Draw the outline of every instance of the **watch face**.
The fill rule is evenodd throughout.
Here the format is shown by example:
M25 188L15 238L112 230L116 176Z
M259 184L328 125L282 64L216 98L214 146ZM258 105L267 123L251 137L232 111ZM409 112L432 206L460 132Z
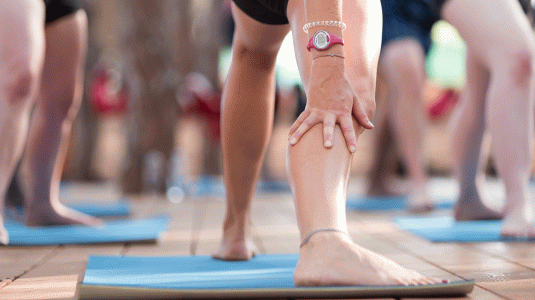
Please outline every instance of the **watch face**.
M322 50L328 47L330 40L329 34L325 31L321 30L323 31L319 31L314 34L313 41L314 46L319 50Z

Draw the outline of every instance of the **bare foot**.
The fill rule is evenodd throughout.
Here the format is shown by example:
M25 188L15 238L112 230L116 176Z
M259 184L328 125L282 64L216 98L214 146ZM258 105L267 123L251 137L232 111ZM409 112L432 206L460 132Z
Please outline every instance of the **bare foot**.
M318 232L312 236L300 250L299 259L294 274L293 279L296 286L313 286L368 285L426 285L448 282L425 276L415 271L407 269L389 259L355 244L345 234L336 232Z
M53 204L53 207L49 205L45 205L38 208L36 207L27 207L25 210L25 225L30 226L66 225L81 225L98 226L103 224L103 221L97 218L90 216L69 208L62 204Z
M233 222L227 219L224 224L223 237L219 248L212 256L213 258L222 260L235 261L242 261L251 259L255 255L256 249L251 239L247 234L249 226L244 225L240 226Z
M219 248L217 252L212 255L213 258L221 260L234 261L243 261L251 259L255 254L255 250L253 250L255 247L253 242L249 240L236 240L230 241L223 239Z
M527 205L528 207L519 208L508 212L504 219L501 232L501 236L507 237L520 238L535 239L535 227L534 220L533 209L531 205Z
M400 194L388 188L388 185L386 184L386 180L378 180L380 181L372 182L370 185L366 193L367 196L380 197L391 197L400 196Z
M434 210L435 206L433 201L427 192L426 185L422 186L424 187L416 188L412 191L408 197L409 211L410 213L419 214L428 213Z
M483 220L499 220L503 218L503 214L500 212L491 209L484 205L478 193L474 192L467 196L461 195L455 207L454 214L455 220L460 221ZM468 200L467 197L471 197Z
M1 224L0 227L0 244L7 245L8 245L9 239L8 233L5 228L3 224Z

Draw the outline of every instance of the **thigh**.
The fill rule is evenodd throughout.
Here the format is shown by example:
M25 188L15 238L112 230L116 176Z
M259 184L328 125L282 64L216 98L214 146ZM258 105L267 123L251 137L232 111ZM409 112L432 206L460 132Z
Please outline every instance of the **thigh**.
M289 32L290 28L288 24L273 25L260 22L251 17L236 5L232 2L232 13L235 24L235 30L233 44L234 46L238 45L243 46L250 50L259 50L277 53L284 39Z
M45 33L46 42L45 61L43 72L42 85L44 89L57 89L63 86L70 87L76 79L80 77L86 52L87 40L87 20L84 10L79 11L65 16L46 26Z
M5 0L0 0L0 83L4 83L17 72L39 72L42 64L44 44L44 5L42 0L19 0L15 1Z
M504 53L514 53L523 47L528 43L533 45L534 41L533 31L526 16L523 12L519 3L517 0L448 0L441 11L443 17L454 26L455 26L463 38L467 43L468 47L472 54L487 65L491 65L492 61Z

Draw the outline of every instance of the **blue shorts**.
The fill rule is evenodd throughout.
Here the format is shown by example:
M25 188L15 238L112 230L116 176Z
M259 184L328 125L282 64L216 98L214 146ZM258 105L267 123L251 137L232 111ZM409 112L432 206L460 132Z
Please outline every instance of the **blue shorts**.
M383 12L383 21L382 48L386 47L392 41L410 38L418 40L427 53L431 44L431 39L430 35L431 29L434 23L439 20L439 15L433 12L427 1L421 0L381 0Z

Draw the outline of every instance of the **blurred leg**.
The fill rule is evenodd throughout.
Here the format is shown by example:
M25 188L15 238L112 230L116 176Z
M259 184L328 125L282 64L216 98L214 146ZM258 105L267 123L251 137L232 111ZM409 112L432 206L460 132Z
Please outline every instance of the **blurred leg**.
M87 21L85 13L81 10L57 20L46 27L45 32L46 43L45 60L41 85L36 106L31 123L24 167L28 176L28 194L25 203L25 224L30 225L81 224L94 225L100 223L97 219L74 211L61 204L59 200L59 187L64 164L68 149L72 124L79 108L83 89L83 74L85 61Z
M389 92L388 85L385 78L380 69L378 69L377 86L375 95L377 103L377 111L372 122L375 126L373 134L375 135L374 144L374 150L373 161L370 169L368 189L366 194L370 196L396 196L398 194L390 190L388 184L388 179L393 172L394 156L394 138L391 127L388 122L389 114L386 109L389 105Z
M490 71L490 83L487 94L486 107L486 123L492 136L492 149L499 173L505 183L506 195L505 216L502 231L502 235L535 237L533 202L528 186L531 149L533 143L534 117L533 113L535 96L535 39L531 28L517 1L508 0L486 1L482 0L450 0L443 9L444 18L455 26L466 41L472 55Z
M335 130L333 147L329 149L323 146L323 131L322 124L318 124L305 133L296 145L289 147L287 165L294 198L301 240L317 229L334 228L347 232L345 204L352 155L347 148L338 125ZM300 249L299 258L294 275L294 281L297 286L313 285L400 285L432 283L437 281L404 268L390 260L353 243L347 235L333 231L316 232ZM344 21L348 26L344 33L346 74L352 86L362 101L374 101L376 70L380 47L381 10L379 1L353 1L345 0L343 4ZM304 1L290 0L287 10L294 38L294 47L304 88L308 93L311 74L311 56L305 47L308 41L308 37L301 28L306 23ZM363 14L362 7L366 7L367 14ZM357 60L360 56L365 58L361 61Z
M44 3L40 0L25 0L15 1L1 0L0 5L0 25L2 29L0 33L0 243L8 244L8 237L3 225L3 212L6 190L12 178L14 169L20 158L26 137L29 118L30 108L38 87L38 79L41 73L44 51Z
M251 258L254 253L252 242L249 235L250 215L250 207L262 163L271 134L274 113L275 91L275 63L277 54L284 38L290 30L288 25L269 25L261 23L251 18L233 4L233 15L236 25L236 29L233 42L232 62L222 95L222 144L224 164L224 179L226 187L227 207L224 225L223 239L220 248L213 256L217 258L229 260L243 260Z
M489 75L488 70L475 59L471 53L468 53L466 62L467 70L466 83L460 97L460 101L459 110L456 112L452 140L453 145L452 150L456 171L460 185L460 195L455 210L455 217L457 221L476 220L497 219L501 218L501 214L490 209L485 206L482 200L482 195L478 189L478 182L479 168L482 142L485 129L485 99L489 82Z
M408 169L410 181L410 193L408 198L411 209L416 212L423 212L432 209L433 205L427 192L427 178L424 161L422 156L423 122L423 101L422 94L425 77L425 53L419 41L410 37L392 42L383 48L383 52L381 60L381 66L384 70L390 88L389 113L395 138Z

